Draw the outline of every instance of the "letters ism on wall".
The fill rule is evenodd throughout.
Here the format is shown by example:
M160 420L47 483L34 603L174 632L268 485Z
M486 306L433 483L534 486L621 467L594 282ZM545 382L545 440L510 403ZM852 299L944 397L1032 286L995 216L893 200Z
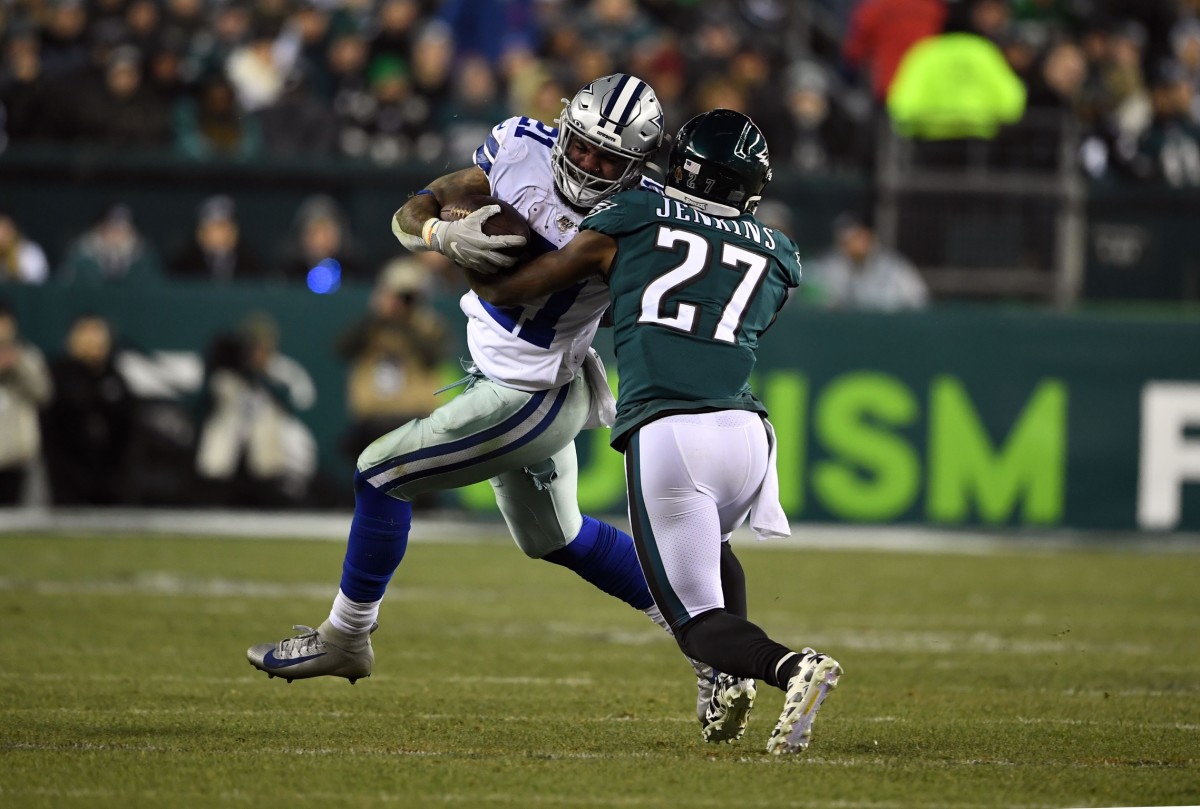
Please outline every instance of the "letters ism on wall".
M779 438L778 463L782 506L792 518L817 517L858 522L883 522L907 517L945 524L963 523L1053 525L1062 521L1066 483L1067 423L1067 385L1052 377L1038 381L1006 433L993 441L963 383L953 375L933 376L926 391L917 391L895 376L873 371L845 372L814 391L806 375L793 371L771 371L752 383L768 408ZM582 511L623 511L625 502L623 457L608 447L609 431L595 429L580 436L579 498ZM484 511L495 507L490 485L483 483L461 491L463 505ZM924 419L924 441L913 438ZM610 369L609 382L616 390L616 373Z

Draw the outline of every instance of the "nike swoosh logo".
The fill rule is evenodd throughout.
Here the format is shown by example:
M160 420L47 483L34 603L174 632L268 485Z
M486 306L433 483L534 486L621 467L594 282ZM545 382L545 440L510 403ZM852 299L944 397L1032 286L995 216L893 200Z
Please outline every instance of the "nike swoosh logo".
M326 653L321 653L307 656L282 660L274 656L273 650L264 655L263 665L272 668L281 668L293 666L322 656Z

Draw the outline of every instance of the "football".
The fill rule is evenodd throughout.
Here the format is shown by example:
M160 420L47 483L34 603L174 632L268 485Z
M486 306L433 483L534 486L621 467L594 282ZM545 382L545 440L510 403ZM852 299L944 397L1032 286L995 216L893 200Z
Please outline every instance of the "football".
M530 230L527 220L509 203L495 197L484 195L470 195L450 203L441 209L440 218L444 220L455 220L463 218L478 209L490 205L498 205L501 210L487 219L482 228L485 235L517 235L525 237L526 242L524 246L505 248L500 251L507 255L519 258L525 255L530 239Z

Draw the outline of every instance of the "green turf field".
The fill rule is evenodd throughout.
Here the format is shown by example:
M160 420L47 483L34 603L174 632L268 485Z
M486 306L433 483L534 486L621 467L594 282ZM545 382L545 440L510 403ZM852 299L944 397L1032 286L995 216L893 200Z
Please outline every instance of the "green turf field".
M846 673L821 712L808 753L781 761L762 752L782 697L764 685L745 740L719 749L702 744L694 714L694 678L673 644L641 615L600 595L560 568L529 562L504 542L413 546L387 597L376 637L376 675L352 687L343 680L270 681L245 662L245 646L286 635L292 623L320 623L337 586L341 543L150 537L85 537L0 536L0 807L476 807L865 807L1064 807L1200 804L1200 554L1144 555L1106 551L954 555L772 550L742 544L754 618L785 643L809 644L840 658Z

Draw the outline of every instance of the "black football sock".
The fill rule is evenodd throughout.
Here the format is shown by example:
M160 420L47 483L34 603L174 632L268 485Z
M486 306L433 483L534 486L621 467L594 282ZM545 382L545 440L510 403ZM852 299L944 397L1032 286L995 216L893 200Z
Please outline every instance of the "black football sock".
M745 573L729 542L722 542L721 546L720 563L720 571L725 609L730 614L744 618L748 617Z
M718 671L735 676L754 678L786 690L787 678L780 680L775 671L782 659L794 653L791 649L770 639L761 628L745 619L722 610L714 610L689 621L676 634L676 639L684 654L708 664ZM792 667L784 665L789 671L779 673L790 675Z

